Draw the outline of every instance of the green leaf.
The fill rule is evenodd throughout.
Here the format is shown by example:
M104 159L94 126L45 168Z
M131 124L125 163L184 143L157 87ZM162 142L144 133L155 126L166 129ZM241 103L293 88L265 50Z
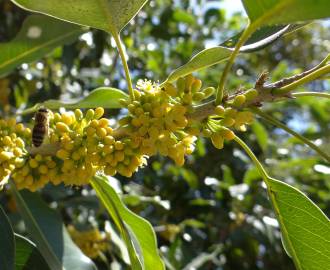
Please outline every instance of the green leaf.
M15 249L14 234L14 233L8 218L1 206L0 207L0 265L2 270L14 270Z
M200 52L191 58L187 63L175 70L170 74L165 82L172 82L193 72L219 63L224 61L228 59L242 33L241 33L227 40L219 46L206 49ZM286 34L290 33L304 26L304 24L295 24L293 25L264 27L256 31L247 41L244 46L241 47L240 52L253 52L261 49L269 45L274 42L282 36Z
M139 258L137 251L134 245L134 240L131 236L130 232L127 226L124 222L118 209L116 203L113 199L116 198L116 192L112 189L110 192L104 189L101 182L101 185L99 185L99 182L104 180L100 177L94 177L91 183L97 194L105 206L113 220L118 229L121 233L127 248L131 266L132 269L143 270L142 265L143 261ZM111 193L112 190L114 194ZM118 202L121 203L121 201Z
M143 219L126 208L115 191L111 186L107 178L103 176L97 176L92 179L91 183L97 194L100 198L119 229L120 229L124 237L125 238L126 228L127 228L140 250L140 257L145 270L164 269L164 265L159 255L157 248L156 237L152 227L149 222ZM132 239L126 239L125 240L127 244L127 240L131 240L128 242L132 242Z
M80 250L72 241L58 213L54 210L48 207L37 193L33 193L26 190L21 191L17 191L15 185L11 185L19 209L29 233L36 244L40 252L49 265L50 269L55 270L64 268L67 269L94 270L96 269L94 263L87 257Z
M72 102L65 102L57 100L49 100L43 103L42 105L50 109L57 109L61 107L64 107L68 109L83 108L94 108L98 107L109 108L119 108L123 107L118 100L123 99L128 99L128 95L122 91L118 89L107 87L101 87L96 89L91 92L85 97L78 101Z
M207 49L206 49L200 52L191 58L190 61L185 64L172 72L167 79L166 82L172 82L176 80L180 77L181 77L185 76L193 72L219 63L227 59L230 55L232 51L232 49L227 48L219 46L215 47L214 47Z
M194 24L196 19L195 18L192 14L188 12L181 9L175 9L173 13L173 19L178 22L181 22L189 24Z
M15 265L15 270L36 270L40 269L45 270L50 270L49 266L48 265L38 250L35 244L26 238L20 235L16 234L15 235L16 250Z
M328 269L330 262L330 222L326 215L306 196L301 192L295 188L287 184L272 178L268 178L267 184L271 199L273 205L281 227L282 235L285 248L292 258L298 270L299 269Z
M200 52L191 58L187 63L175 70L170 74L165 82L172 82L191 73L199 70L219 63L224 61L228 59L239 38L241 35L241 33L227 40L219 46L206 49ZM256 31L247 41L244 46L241 47L240 52L251 52L259 50L269 45L285 34L290 33L304 26L303 24L297 24L293 25L264 27Z
M257 0L259 1L251 0L242 0L245 9L252 23L256 23L258 25L270 25L291 23L325 18L330 17L329 0L319 0L318 1L312 0Z
M259 122L258 121L254 121L254 122L251 127L252 127L252 131L253 131L256 137L258 143L262 150L266 150L268 144L268 140L269 140L267 131L263 125Z
M21 29L17 36L11 41L7 43L0 43L0 76L4 76L15 68L23 63L33 62L39 59L57 47L75 40L83 31L81 27L63 22L52 18L40 15L31 15L25 20Z
M294 24L290 25L265 26L254 32L248 40L244 44L240 49L240 52L252 52L260 50L270 45L284 35L291 33L305 26L307 24ZM219 45L220 46L231 48L234 48L239 39L243 32L238 34Z
M25 9L41 13L67 21L78 24L88 26L106 31L106 32L117 33L135 16L147 1L148 0L68 0L46 0L48 1L40 0L11 0L17 5Z

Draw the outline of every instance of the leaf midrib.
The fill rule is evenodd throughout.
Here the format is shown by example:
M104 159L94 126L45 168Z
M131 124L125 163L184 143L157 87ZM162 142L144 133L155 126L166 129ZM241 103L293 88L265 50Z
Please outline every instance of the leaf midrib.
M17 57L11 58L11 59L6 61L1 64L0 65L0 69L5 67L8 65L12 64L12 63L21 59L30 54L34 53L34 52L47 47L59 41L63 40L72 35L81 31L82 30L74 30L74 31L67 33L59 37L46 42L38 46L31 48L33 49L28 50L23 53L19 54L19 56Z
M265 179L265 180L269 194L270 197L276 214L281 225L281 229L282 233L287 240L290 250L293 254L292 255L293 260L298 270L303 270L302 264L300 260L297 255L295 247L292 242L291 238L291 234L288 233L287 228L287 227L280 212L278 202L277 204L277 199L274 194L280 191L276 191L271 188L271 182L277 181L279 180L273 179L267 175L267 179Z

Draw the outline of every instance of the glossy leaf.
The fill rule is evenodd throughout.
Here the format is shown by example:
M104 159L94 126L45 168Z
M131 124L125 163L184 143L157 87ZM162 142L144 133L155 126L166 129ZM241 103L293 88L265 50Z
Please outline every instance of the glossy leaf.
M101 200L105 206L113 220L118 229L121 233L127 248L130 261L131 269L143 270L142 265L143 261L139 259L138 253L134 245L134 240L131 236L130 232L127 226L123 220L119 211L116 204L113 199L113 194L108 194L110 193L103 189L102 182L100 186L99 183L104 179L100 177L95 177L92 181L92 185L96 192L98 196ZM113 191L116 197L116 192L113 190Z
M281 228L283 240L285 244L285 248L292 258L298 270L299 269L327 269L330 264L330 222L326 215L306 196L303 193L291 186L275 179L269 178L267 184L273 206L277 215Z
M43 103L42 105L50 109L57 109L61 107L64 107L68 109L83 108L93 108L97 107L110 108L114 109L115 108L119 108L124 107L120 104L119 100L124 99L128 99L128 95L122 91L118 89L107 87L102 87L96 89L91 92L85 97L78 101L72 102L64 102L57 100L50 100Z
M330 17L329 0L317 0L319 1L311 0L261 0L257 1L253 0L242 0L245 9L249 17L252 22L257 22L258 25L270 25L291 23L325 18Z
M25 9L32 11L38 12L67 21L78 24L88 26L110 32L118 32L134 17L147 1L148 0L68 0L46 0L48 1L40 0L11 0L16 4Z
M158 269L165 269L157 249L156 237L152 227L149 222L135 214L124 205L106 177L96 176L91 182L93 187L107 209L109 213L114 220L116 224L123 233L125 233L125 228L121 228L123 223L129 231L132 238L133 235L138 246L138 252L140 249L140 257L143 264L143 269L149 270Z
M55 270L64 268L67 269L92 270L96 270L94 263L80 251L80 250L72 241L58 213L48 207L37 193L33 193L26 190L21 191L17 191L14 185L12 185L17 204L21 214L29 233L36 244L40 252L49 265L50 269Z
M307 24L293 24L291 25L283 25L269 26L265 26L259 29L251 35L251 36L240 49L240 52L252 52L260 50L270 45L284 35L291 33L302 27ZM219 45L220 46L231 48L234 48L236 44L242 33L242 32L238 34Z
M26 238L20 235L16 234L15 235L16 250L15 263L15 270L40 270L38 269L46 270L50 270L49 266L48 265L38 250L35 244Z
M219 46L206 49L200 52L193 57L192 57L190 61L185 64L172 72L167 78L166 82L172 82L193 72L219 63L228 59L233 49L241 34L241 33L227 40ZM293 25L264 27L256 31L247 41L244 46L241 47L240 52L253 52L261 49L271 44L284 35L292 32L304 26L303 24L297 24Z
M14 237L14 233L9 220L6 214L0 205L0 262L1 270L14 270L15 246Z
M57 47L75 40L83 31L81 27L63 22L46 16L38 15L31 15L25 20L21 29L17 36L11 41L7 43L0 43L0 76L5 75L21 64L36 61Z
M231 49L219 46L215 47L214 47L207 49L206 49L200 52L191 58L190 61L185 64L172 72L167 79L166 82L172 82L176 80L180 77L186 76L186 75L199 70L219 63L227 59L230 55L232 51Z

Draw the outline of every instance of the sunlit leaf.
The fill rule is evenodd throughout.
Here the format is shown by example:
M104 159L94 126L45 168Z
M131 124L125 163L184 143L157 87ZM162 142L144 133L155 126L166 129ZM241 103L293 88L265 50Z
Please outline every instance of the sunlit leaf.
M96 270L94 263L87 257L80 250L72 241L58 213L47 206L37 193L33 193L26 190L21 191L17 191L14 185L12 185L17 204L26 226L31 237L37 245L40 252L52 270L56 270L64 268L69 269L92 270Z
M63 22L46 16L38 15L31 15L25 20L21 29L17 36L12 41L5 43L0 43L0 76L5 75L21 64L36 61L57 47L75 40L84 31L81 27Z
M233 50L223 47L219 46L211 48L207 49L206 49L200 52L191 58L190 61L185 64L172 72L168 77L166 81L167 82L172 82L176 80L180 77L186 76L186 75L199 70L219 63L227 59L230 55L232 51Z
M173 14L173 19L178 22L183 22L189 24L193 24L195 21L195 19L193 15L188 12L185 11L181 9L176 9Z
M15 268L14 266L15 250L14 233L8 218L1 206L0 207L0 262L1 270L14 270Z
M173 71L167 78L166 82L172 82L191 73L211 66L222 62L228 59L233 49L241 34L239 34L227 40L219 46L206 49L200 52L194 56L185 64ZM298 25L293 25L264 27L256 31L247 41L244 46L241 47L240 52L251 52L259 50L269 45L285 34L292 32L302 27L302 24Z
M121 232L125 234L125 227L129 230L130 234L134 237L140 251L139 256L146 270L164 269L164 266L157 249L156 236L149 222L143 219L126 208L114 190L106 177L98 176L93 178L92 183L91 181L93 187L107 209L114 221L121 231ZM134 239L130 239L131 243Z
M93 108L97 107L110 108L114 109L115 108L120 108L124 106L120 104L119 100L128 98L128 95L122 91L118 89L107 87L103 87L95 89L91 92L85 97L78 101L70 102L71 101L65 102L57 100L50 100L43 103L42 105L50 109L57 109L61 107L64 107L68 109L83 108Z
M36 270L40 269L45 270L50 270L49 266L48 265L38 250L35 244L26 238L20 235L16 234L15 235L16 250L15 263L15 270Z
M267 181L268 188L273 206L277 215L281 228L283 240L287 251L291 256L298 270L299 269L327 269L330 264L330 222L326 215L307 197L303 193L291 186L275 179L269 178Z
M199 70L219 63L228 59L232 51L232 49L235 45L240 35L240 34L226 41L219 46L206 49L200 52L193 57L192 57L190 61L185 64L172 72L168 77L166 81L168 82L172 82L176 80L180 77L186 76L186 75ZM270 44L286 33L291 32L301 27L301 25L266 27L259 30L253 35L251 37L241 49L240 52L250 52L258 50L263 48Z
M319 19L330 17L329 0L320 0L316 1L312 0L261 0L257 1L253 0L242 0L245 9L251 21L255 22L259 19L258 25L268 25L283 24L310 20Z
M46 0L48 1L40 0L11 0L16 4L21 7L28 10L38 12L67 21L78 24L88 26L109 32L118 32L134 17L147 1L148 0L68 0Z
M240 52L252 52L260 50L270 45L284 35L291 33L302 27L307 24L293 24L291 25L283 25L269 26L265 26L259 29L251 35L251 36L244 44L240 49ZM234 48L242 33L242 32L238 34L219 45L220 46L231 48Z

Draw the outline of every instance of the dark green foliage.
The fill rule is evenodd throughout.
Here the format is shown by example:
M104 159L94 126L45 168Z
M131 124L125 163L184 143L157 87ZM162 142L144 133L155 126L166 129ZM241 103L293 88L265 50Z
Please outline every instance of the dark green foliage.
M160 249L165 258L167 269L183 269L196 258L203 258L205 262L194 262L199 269L222 269L226 270L243 269L291 270L296 269L283 248L277 220L260 177L244 152L233 141L220 151L213 148L211 144L201 139L197 141L195 154L189 157L185 167L178 167L166 158L160 157L149 159L150 166L139 171L131 180L120 177L116 182L118 191L123 193L122 198L131 210L150 221L155 228ZM202 1L195 1L196 5L185 1L154 0L147 4L140 15L122 31L122 40L126 46L134 84L141 77L163 82L173 70L188 62L191 56L203 50L205 46L221 44L242 30L246 22L241 13L228 14L222 3L215 5ZM92 30L72 43L58 48L50 54L33 63L16 68L10 75L0 80L0 107L3 113L8 105L23 109L48 100L61 98L63 102L73 98L81 98L90 91L102 85L126 89L120 62L114 45L106 34L99 30ZM241 135L259 159L264 161L269 174L302 190L329 216L330 204L329 165L298 141L260 119L251 132ZM260 73L266 69L271 72L270 82L305 70L320 62L327 55L329 35L327 24L315 23L279 39L268 47L253 54L242 54L235 64L226 90L232 92L242 87L252 86ZM265 110L311 140L317 140L323 149L330 149L330 100L315 100L310 97L278 103L265 105ZM79 227L86 228L92 225L104 230L107 226L108 217L99 205L95 194L88 186L80 189L48 186L41 193L47 202L60 212L65 224L73 224ZM0 0L0 42L8 42L17 34L24 19L28 13L18 9L7 0ZM118 263L127 268L125 256L113 234L111 246L103 259L97 258L95 262L99 269L107 269L108 265ZM6 209L16 232L26 233L19 220L8 193L0 192L0 199ZM223 63L197 73L206 86L217 86ZM330 91L329 79L312 83L301 89L309 90ZM107 110L107 117L118 117L118 110Z

